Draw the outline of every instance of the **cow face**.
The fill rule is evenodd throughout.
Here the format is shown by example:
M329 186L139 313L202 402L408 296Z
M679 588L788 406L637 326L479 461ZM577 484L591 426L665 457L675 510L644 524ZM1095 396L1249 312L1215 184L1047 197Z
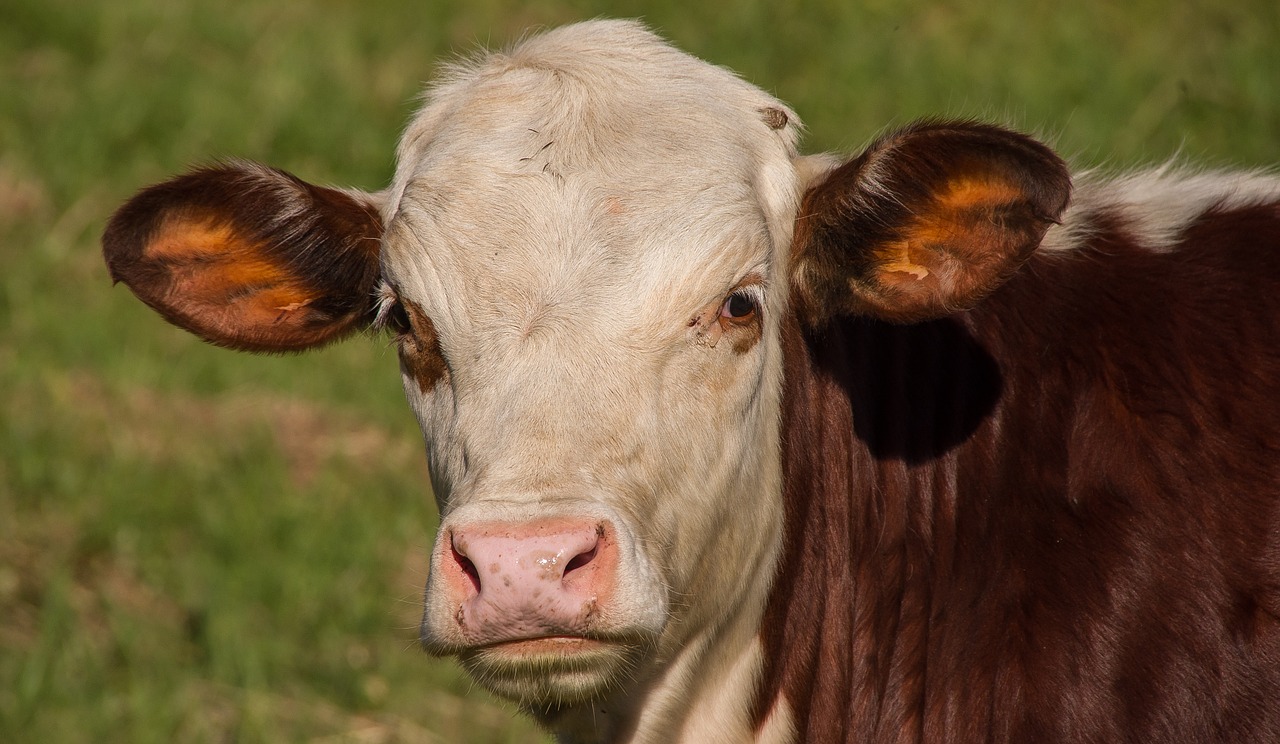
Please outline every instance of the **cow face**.
M423 429L441 524L431 561L421 636L428 651L458 656L484 685L542 712L691 673L692 663L741 666L710 651L754 634L775 565L783 516L778 429L782 386L781 333L790 293L798 298L798 314L814 328L836 313L867 312L901 321L931 316L978 301L1027 256L1066 202L1065 172L1048 151L1015 134L972 125L913 127L886 138L846 165L795 157L796 119L781 103L723 70L677 52L633 23L599 22L558 30L449 73L404 134L393 186L378 194L323 189L267 167L239 163L195 172L143 191L115 214L103 238L111 273L173 322L217 344L248 350L304 349L375 324L395 333L406 395Z
M406 134L389 200L382 256L384 316L398 335L406 395L423 427L442 524L433 555L421 636L429 651L459 655L478 678L524 703L583 700L644 672L645 660L672 655L762 588L779 535L777 420L780 360L776 339L785 296L785 259L797 197L792 116L780 104L732 77L621 26L556 32L456 74L436 90Z
M799 190L795 167L796 117L779 102L722 70L677 52L634 24L601 23L562 29L453 73L430 96L402 139L392 188L376 195L321 189L269 168L242 163L198 172L145 191L117 213L103 241L113 273L171 320L216 343L246 349L306 348L375 321L395 334L406 395L422 426L442 522L431 561L421 636L428 651L457 656L486 685L533 708L581 701L654 674L655 662L711 644L731 615L750 625L759 609L780 538L778 417L781 361L777 336L786 300L786 264Z

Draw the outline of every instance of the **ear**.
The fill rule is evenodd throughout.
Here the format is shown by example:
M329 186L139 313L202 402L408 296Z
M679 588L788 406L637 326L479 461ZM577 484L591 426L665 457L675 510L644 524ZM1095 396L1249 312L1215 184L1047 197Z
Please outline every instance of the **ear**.
M1070 198L1070 176L1064 163L1050 149L1028 137L995 127L975 124L922 122L884 137L856 158L836 168L805 193L798 218L792 276L800 315L812 326L842 314L866 314L896 322L917 322L970 308L1007 280L1038 246L1049 226L1059 220Z
M171 322L213 343L237 349L256 351L300 350L325 344L366 325L371 319L383 228L374 195L316 187L287 173L251 163L237 162L190 173L142 190L113 215L103 235L104 258L114 281L123 282L141 299Z

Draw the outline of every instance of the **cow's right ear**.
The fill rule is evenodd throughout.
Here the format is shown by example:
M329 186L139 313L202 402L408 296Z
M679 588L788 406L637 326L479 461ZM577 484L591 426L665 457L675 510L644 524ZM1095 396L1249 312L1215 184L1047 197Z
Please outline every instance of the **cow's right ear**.
M863 314L895 322L916 322L971 308L1010 277L1037 248L1050 225L1058 221L1068 204L1071 187L1067 166L1047 147L1026 136L997 127L965 122L925 122L910 125L879 140L861 155L819 176L804 195L796 226L792 279L799 315L813 327L842 314Z
M379 275L380 245L383 228L375 195L317 187L282 171L251 163L239 162L198 170L142 190L112 215L103 235L104 258L114 281L122 282L169 321L217 345L249 351L293 351L323 345L369 324Z

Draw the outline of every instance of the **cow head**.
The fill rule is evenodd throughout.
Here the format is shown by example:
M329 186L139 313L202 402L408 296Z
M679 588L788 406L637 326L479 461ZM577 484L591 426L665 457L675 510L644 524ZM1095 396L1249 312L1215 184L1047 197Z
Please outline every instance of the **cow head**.
M551 717L556 709L645 687L714 659L722 639L751 637L773 575L782 533L779 415L783 385L780 334L791 307L813 328L840 314L869 313L900 321L936 316L975 303L1018 267L1066 204L1067 175L1051 152L1017 134L975 125L917 125L885 138L850 162L796 156L797 119L783 104L723 70L679 53L633 23L595 22L552 32L448 73L404 134L392 186L377 195L321 188L259 165L233 163L194 172L143 191L115 213L103 243L111 274L171 321L216 344L253 351L304 350L375 325L394 333L406 395L424 431L433 488L442 518L431 562L420 637L433 653L458 656L483 684Z

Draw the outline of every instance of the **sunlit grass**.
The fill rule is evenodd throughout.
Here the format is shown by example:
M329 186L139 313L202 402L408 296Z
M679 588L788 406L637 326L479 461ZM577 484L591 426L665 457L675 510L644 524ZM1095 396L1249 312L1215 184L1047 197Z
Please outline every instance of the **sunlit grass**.
M1178 151L1189 161L1266 166L1280 159L1280 6L1273 2L985 2L962 7L911 0L711 3L565 0L349 3L248 0L8 0L0 5L0 742L334 741L538 741L541 737L514 713L473 688L451 664L425 659L413 643L434 520L417 433L399 390L395 360L382 339L358 339L306 357L248 357L205 346L162 322L121 288L109 287L96 239L109 212L135 189L196 163L233 155L263 160L321 182L379 188L390 179L394 141L440 58L513 39L528 29L602 15L641 16L686 49L733 69L793 104L808 124L810 149L854 149L889 125L928 115L990 118L1043 134L1083 165L1159 162Z

